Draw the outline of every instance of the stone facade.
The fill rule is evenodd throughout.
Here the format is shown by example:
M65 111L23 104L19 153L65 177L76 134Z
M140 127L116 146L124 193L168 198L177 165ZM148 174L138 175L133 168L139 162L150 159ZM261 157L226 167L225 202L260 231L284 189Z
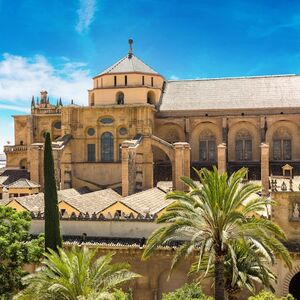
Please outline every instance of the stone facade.
M31 114L14 116L15 128L15 145L4 146L8 167L28 169L31 179L43 185L43 157L42 150L45 131L50 131L54 144L54 151L57 164L58 186L64 188L87 186L94 190L109 187L115 188L123 186L124 194L131 193L153 187L157 181L166 180L173 181L173 188L183 189L179 176L195 174L189 170L191 166L196 168L218 166L221 172L227 171L231 173L241 167L247 167L249 171L248 175L249 179L261 179L266 191L269 173L279 175L284 164L289 163L294 169L294 175L300 174L300 104L298 100L300 76L272 76L248 78L174 81L168 81L132 54L127 55L113 66L93 78L93 88L88 91L88 105L83 107L72 104L64 106L60 99L56 105L50 104L47 91L42 91L40 98L32 98ZM127 147L128 142L137 144L133 147ZM247 98L252 99L253 103L246 102ZM131 154L126 159L129 149ZM261 172L261 163L264 167Z

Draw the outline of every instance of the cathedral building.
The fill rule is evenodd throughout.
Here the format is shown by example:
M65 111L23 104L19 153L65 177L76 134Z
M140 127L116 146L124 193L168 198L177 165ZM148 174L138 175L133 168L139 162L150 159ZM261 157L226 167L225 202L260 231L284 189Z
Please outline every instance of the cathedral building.
M248 179L262 179L266 190L269 174L281 175L283 165L288 164L292 167L295 175L300 172L300 76L291 75L185 80L168 80L133 54L131 39L129 52L120 60L93 78L93 86L88 92L87 106L79 106L73 103L63 106L62 99L58 100L56 105L50 104L47 91L42 91L40 98L33 98L31 104L31 115L14 115L15 133L15 145L4 146L8 167L18 167L28 170L31 180L43 186L42 169L42 148L45 132L50 130L57 164L58 183L61 189L75 187L87 186L93 190L110 187L121 188L124 195L151 188L159 181L173 181L173 188L182 188L179 177L183 175L189 175L191 167L202 168L217 165L221 170L231 172L243 166L248 168Z

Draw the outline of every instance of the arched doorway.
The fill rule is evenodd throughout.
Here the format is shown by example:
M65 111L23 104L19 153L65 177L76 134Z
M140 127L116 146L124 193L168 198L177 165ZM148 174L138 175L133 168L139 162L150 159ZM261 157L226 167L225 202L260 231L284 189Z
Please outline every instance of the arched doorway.
M297 273L297 274L293 276L290 282L289 287L289 293L293 295L293 296L296 300L300 300L300 272Z
M152 145L153 159L153 171L154 177L153 175L154 181L154 186L156 186L158 181L171 182L172 182L173 176L172 167L172 163L167 153L165 152L160 148L153 146Z

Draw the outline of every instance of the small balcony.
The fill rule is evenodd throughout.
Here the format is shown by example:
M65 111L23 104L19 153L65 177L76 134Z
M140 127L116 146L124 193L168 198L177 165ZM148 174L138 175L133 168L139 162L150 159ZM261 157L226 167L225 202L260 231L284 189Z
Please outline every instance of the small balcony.
M27 146L25 145L6 145L8 146L4 146L4 151L5 153L18 152L23 152L27 150Z

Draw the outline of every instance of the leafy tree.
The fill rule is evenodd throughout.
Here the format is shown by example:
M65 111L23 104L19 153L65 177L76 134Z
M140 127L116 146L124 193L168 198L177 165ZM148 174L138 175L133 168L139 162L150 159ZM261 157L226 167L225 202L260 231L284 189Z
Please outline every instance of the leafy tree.
M140 276L129 270L130 266L126 263L113 264L111 263L114 253L110 253L104 256L101 256L95 260L97 249L91 250L85 247L81 248L78 247L68 251L59 248L57 253L53 250L49 248L49 253L45 253L45 258L42 263L43 267L37 272L24 278L24 283L28 285L26 289L21 292L15 299L26 300L36 299L39 300L54 299L72 300L83 299L81 300L108 299L123 300L120 295L115 289L119 285Z
M204 295L200 286L194 283L192 284L186 284L182 287L174 291L166 294L163 294L162 300L208 300L212 300L212 298L211 297L207 297Z
M55 177L55 173L53 156L51 142L50 134L51 133L47 132L45 137L44 156L44 194L45 208L44 212L45 218L45 249L52 249L56 252L58 247L62 247L62 240L60 232L59 217L58 202L57 189Z
M285 297L276 297L275 295L268 291L263 291L258 294L259 295L249 297L248 300L294 300L294 298L290 295L289 295Z
M234 246L237 240L253 245L268 258L269 262L274 263L276 255L284 260L288 267L291 267L291 260L288 252L280 240L285 240L285 235L281 228L268 219L253 217L258 211L263 211L268 203L266 199L257 196L256 193L260 191L260 187L251 183L241 184L247 169L242 169L229 176L225 173L220 175L215 167L212 172L204 168L199 171L195 170L202 186L200 187L187 177L181 179L191 188L189 192L174 191L168 194L166 198L177 200L167 208L165 213L157 219L157 223L165 223L165 225L154 232L148 240L143 255L143 259L148 258L155 249L159 246L173 240L182 240L182 244L178 249L174 258L171 269L175 267L179 260L190 254L194 250L199 253L198 265L200 270L202 258L208 255L206 272L210 270L211 264L214 264L214 292L216 300L224 300L225 294L225 256L230 255L234 264L234 276L237 276L236 257ZM255 196L252 200L248 198Z
M11 295L17 292L23 287L21 279L26 273L22 268L26 264L38 262L42 255L43 251L43 244L44 240L42 236L40 236L36 239L32 239L29 233L30 223L31 219L28 212L18 212L10 207L0 206L0 262L1 260L0 269L0 295L2 295L3 299L10 299Z

